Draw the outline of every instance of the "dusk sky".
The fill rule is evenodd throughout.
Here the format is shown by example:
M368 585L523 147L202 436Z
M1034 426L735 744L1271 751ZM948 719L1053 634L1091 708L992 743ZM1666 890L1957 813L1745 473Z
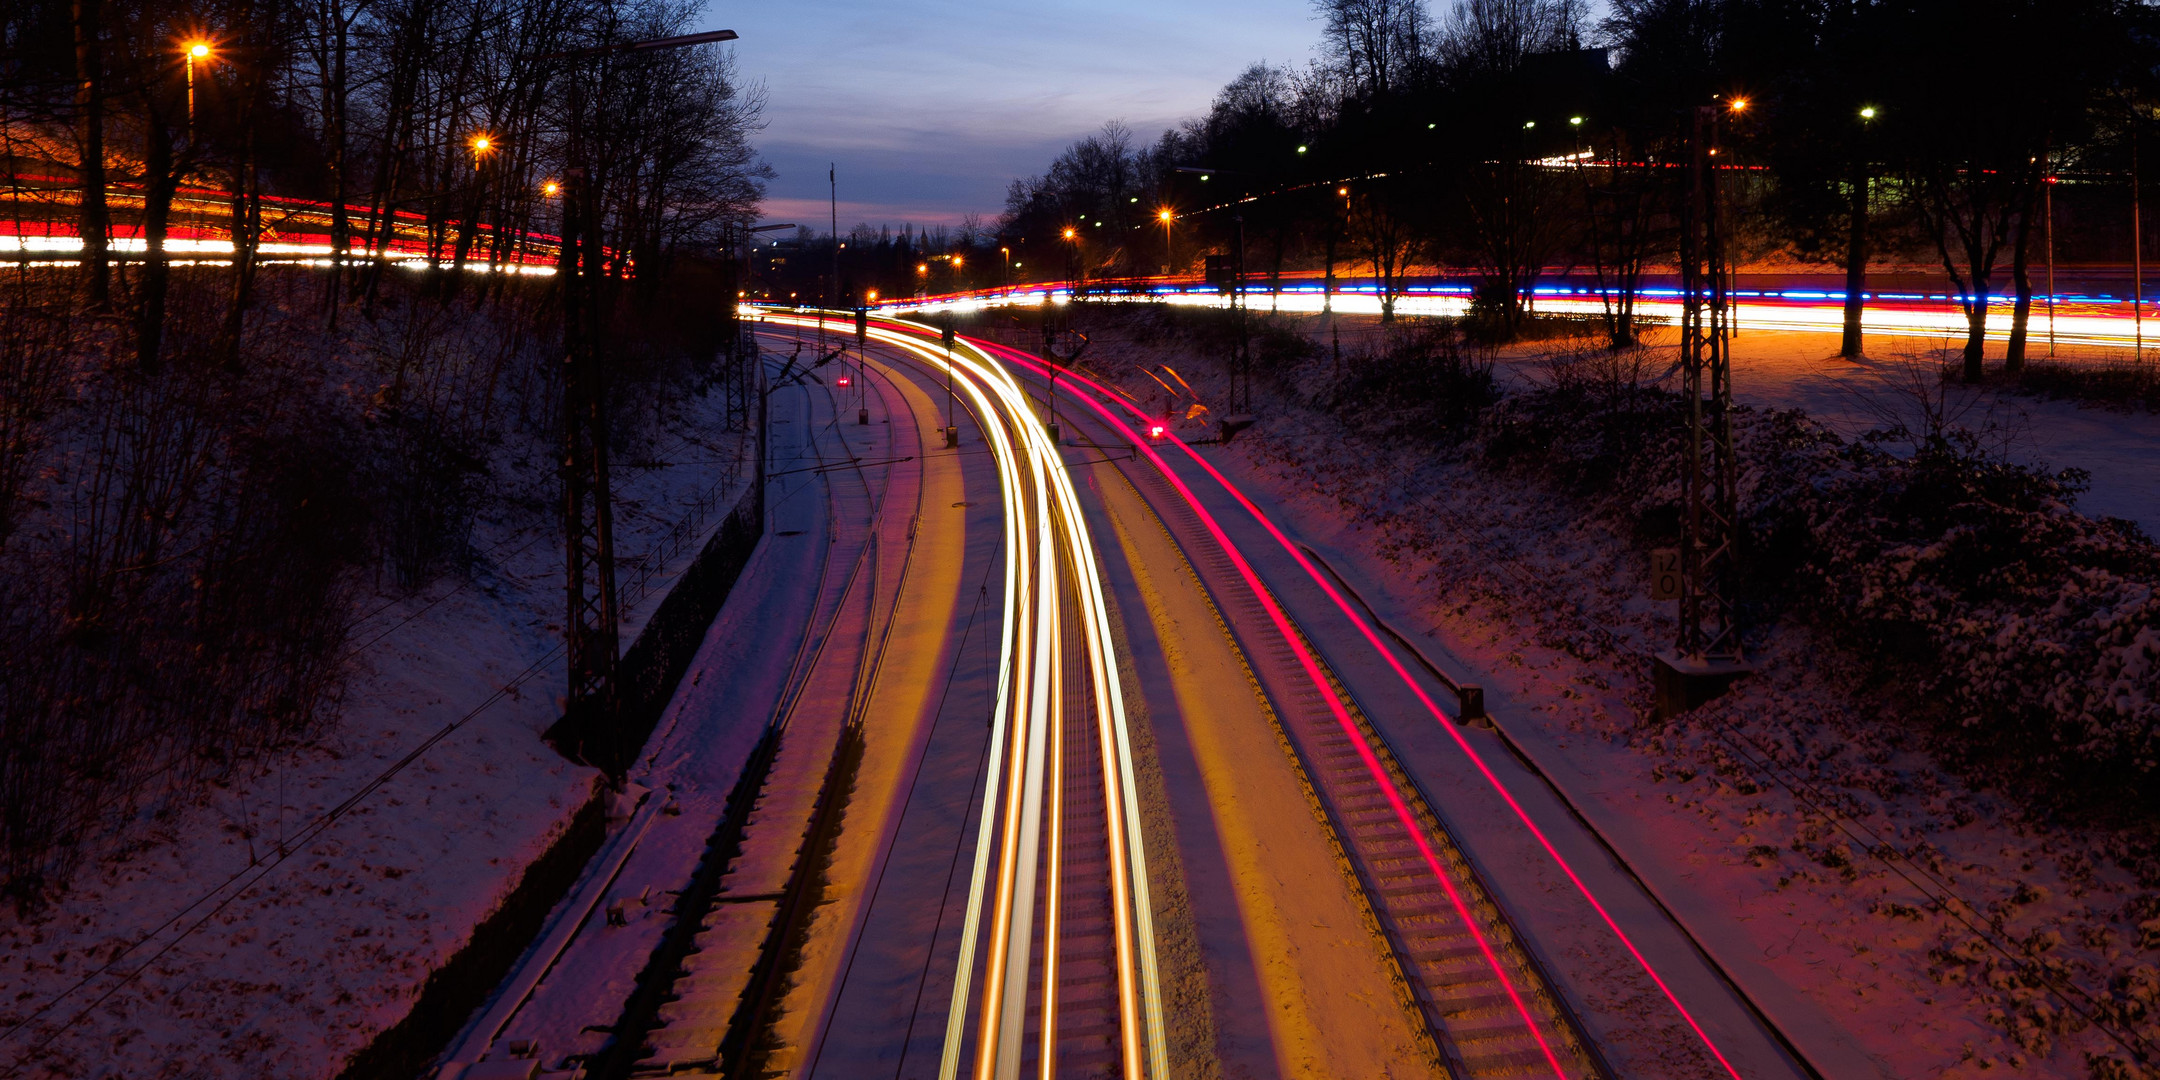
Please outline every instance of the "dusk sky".
M954 224L972 210L994 221L1012 178L1041 172L1060 147L1114 119L1123 120L1143 140L1152 140L1165 126L1204 112L1217 89L1255 60L1303 64L1322 31L1306 0L1057 0L984 4L941 0L836 0L812 4L713 5L700 28L733 28L742 35L736 54L745 80L764 80L770 94L766 130L755 141L777 172L763 219L828 228L826 164L838 164L841 230L858 223Z

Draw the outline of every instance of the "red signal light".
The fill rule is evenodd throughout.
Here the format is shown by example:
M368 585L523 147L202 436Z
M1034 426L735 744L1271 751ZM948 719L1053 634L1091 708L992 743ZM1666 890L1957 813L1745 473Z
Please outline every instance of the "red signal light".
M1161 424L1155 424L1150 426L1149 431L1149 437L1154 440L1160 440L1165 436L1167 428Z
M845 387L851 385L851 377L847 375L839 375L836 380L836 386Z

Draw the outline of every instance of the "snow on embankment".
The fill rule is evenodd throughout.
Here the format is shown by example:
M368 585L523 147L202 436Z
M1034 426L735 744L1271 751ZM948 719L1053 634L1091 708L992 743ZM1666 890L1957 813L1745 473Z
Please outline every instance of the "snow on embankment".
M488 457L470 531L442 573L413 590L398 587L391 569L360 575L336 722L238 763L208 789L163 800L92 851L68 887L39 910L0 909L0 1073L35 1077L136 1076L337 1077L361 1049L408 1015L423 989L572 826L596 794L596 772L564 761L539 736L559 716L561 571L544 395L508 404L537 418L526 429L507 419L475 443ZM705 529L717 524L744 478L742 437L723 431L720 398L662 393L648 431L621 452L616 523L633 631L699 547L668 538L697 503ZM315 358L338 399L374 403L370 424L387 424L383 387L445 368L391 331L361 329L349 354ZM462 348L492 329L476 315L466 337L428 338L433 353ZM668 557L648 578L638 558L659 549Z
M1749 412L1739 422L1754 567L1748 593L1759 672L1724 699L1663 726L1648 720L1649 655L1673 636L1671 605L1649 603L1644 552L1675 529L1677 405L1624 363L1555 364L1544 389L1500 396L1479 356L1431 341L1393 355L1301 356L1295 344L1262 340L1261 424L1220 454L1240 483L1271 494L1304 537L1353 561L1487 687L1496 713L1642 873L1692 910L1681 913L1721 962L1776 981L1891 1075L2122 1077L2160 1034L2160 849L2132 806L2152 778L2160 554L2133 528L2075 513L2076 476L2051 476L1984 455L1955 430L1906 432L1901 455L1869 440L1845 442L1796 413ZM1098 370L1170 362L1188 377L1210 368L1210 350L1170 328L1095 327ZM1203 399L1223 389L1213 375L1193 380ZM1135 374L1123 381L1142 395L1158 386Z

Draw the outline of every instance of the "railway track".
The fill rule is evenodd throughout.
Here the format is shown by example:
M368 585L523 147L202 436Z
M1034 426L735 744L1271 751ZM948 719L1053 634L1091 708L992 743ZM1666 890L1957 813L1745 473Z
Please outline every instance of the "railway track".
M884 465L885 483L873 485L865 465L850 465L846 433L855 430L839 396L823 387L832 415L825 425L843 448L837 460L829 459L821 436L806 445L829 480L823 484L832 541L822 556L817 604L760 747L707 851L706 860L676 908L677 923L647 971L618 1031L625 1035L593 1072L597 1076L704 1074L742 1075L755 1070L801 922L816 903L816 876L842 812L860 715L896 605L897 584L880 582L880 535L890 500L891 464ZM819 679L820 662L833 646L861 648L845 679ZM911 417L884 428L888 439L911 429ZM835 581L839 553L849 548L844 579ZM914 543L911 529L899 571L903 577ZM869 385L887 414L884 388Z
M1355 699L1262 585L1257 590L1175 490L1144 462L1115 462L1181 552L1241 653L1336 840L1448 1073L1463 1080L1558 1075L1573 1080L1613 1075L1538 960L1511 924L1489 888Z
M968 402L995 464L1004 505L1005 623L983 798L972 818L974 856L958 945L938 1075L1007 1080L1028 1076L1165 1076L1162 1008L1129 738L1099 568L1067 466L1008 371L966 346L953 355L924 341L921 330L877 327L871 341L896 350L938 383L949 377Z
M1038 901L1048 911L1040 960L1032 966L1036 1005L1029 1010L1028 1037L1034 1051L1023 1060L1022 1073L1087 1080L1119 1076L1122 1065L1111 847L1106 832L1106 776L1101 744L1093 724L1074 722L1059 725L1051 765L1061 782L1053 788L1052 842L1045 850L1044 890ZM1097 705L1088 671L1076 579L1068 556L1061 573L1063 715L1074 718L1093 717ZM1043 1031L1044 1003L1052 1003L1053 1022L1047 1037ZM1047 1069L1040 1060L1046 1051L1053 1056Z

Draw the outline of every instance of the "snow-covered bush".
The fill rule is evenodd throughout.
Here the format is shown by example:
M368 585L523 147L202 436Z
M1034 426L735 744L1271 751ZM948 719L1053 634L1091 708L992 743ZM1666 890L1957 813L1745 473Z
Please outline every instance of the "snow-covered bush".
M2050 801L2106 798L2135 791L2160 768L2160 548L2128 521L2085 518L2073 508L2085 478L2076 469L2052 474L1990 456L1968 432L1886 432L1848 443L1798 412L1739 409L1735 415L1744 537L1743 599L1758 621L1794 614L1831 628L1889 687L1903 708L1936 724L1946 750L1974 767L1995 768ZM1675 535L1680 520L1683 400L1667 392L1584 383L1517 393L1488 411L1471 449L1489 468L1529 470L1575 494L1653 544Z
M209 291L182 285L173 299L172 363L156 374L142 374L108 334L78 336L53 365L62 386L36 420L27 481L13 495L25 511L0 546L0 781L0 889L29 904L64 882L87 844L105 838L159 798L221 777L262 751L307 732L334 698L351 618L347 571L363 555L365 522L357 423L286 339L245 351L237 369L202 349L220 312Z
M554 358L534 288L480 307L440 303L394 282L371 319L353 315L335 332L324 329L322 279L302 271L263 273L237 363L227 363L218 344L231 285L217 270L175 274L161 371L140 371L129 339L108 322L69 316L68 282L14 283L0 296L0 665L0 892L31 906L62 888L81 858L115 841L124 846L137 822L253 767L277 749L321 735L333 718L364 570L380 565L399 589L417 588L459 564L474 515L515 484L553 494Z
M1313 395L1317 405L1339 415L1356 416L1361 430L1382 441L1406 441L1415 445L1443 445L1458 442L1474 428L1481 414L1498 399L1491 352L1472 343L1453 323L1435 321L1396 324L1377 350L1357 352L1319 378Z

